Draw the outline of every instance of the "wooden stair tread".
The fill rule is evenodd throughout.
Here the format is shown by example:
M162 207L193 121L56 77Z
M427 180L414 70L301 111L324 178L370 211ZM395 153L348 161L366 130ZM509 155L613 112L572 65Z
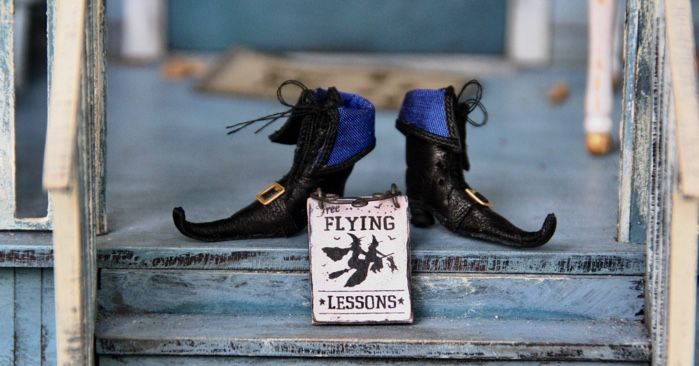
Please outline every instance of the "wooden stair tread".
M284 357L256 357L234 356L219 356L215 357L203 356L124 356L102 355L99 359L99 366L227 366L231 365L244 366L254 365L259 366L325 366L329 365L338 366L464 366L464 360L426 359L414 359L410 360L404 359L332 358ZM468 363L474 366L599 366L601 362L593 361L528 361L510 360L508 361L478 361L474 364ZM648 362L626 362L620 361L612 364L616 366L647 366ZM612 365L605 362L604 365Z
M517 250L465 239L457 242L445 242L439 239L440 235L452 235L441 228L429 231L437 237L427 242L414 239L413 260L414 270L418 272L565 274L638 275L644 274L645 256L643 246L610 241L570 243L558 243L531 250ZM122 240L137 240L138 235L123 239L118 230L98 238L98 265L102 268L230 269L253 270L303 271L308 269L306 234L284 239L264 239L215 243L198 243L182 238L165 238L156 240L135 242ZM50 232L0 232L0 267L51 267L53 263L53 252ZM413 230L413 234L424 235L426 230Z
M645 254L642 246L611 241L558 243L531 250L506 248L492 244L465 239L453 240L454 235L441 228L430 230L412 229L412 242L413 270L419 272L503 273L560 274L604 274L637 275L645 273ZM299 271L308 269L307 235L301 234L290 238L232 241L217 243L201 243L167 235L135 243L136 238L125 238L117 232L98 238L98 261L101 267L118 268L227 269Z
M7 231L0 231L0 267L53 267L53 253L51 232Z
M610 321L556 321L420 318L412 325L374 326L312 326L309 316L283 317L265 317L247 316L149 314L145 315L103 315L97 326L97 352L103 354L137 355L213 355L363 357L422 357L426 358L550 360L644 361L649 359L650 345L646 330L640 322Z

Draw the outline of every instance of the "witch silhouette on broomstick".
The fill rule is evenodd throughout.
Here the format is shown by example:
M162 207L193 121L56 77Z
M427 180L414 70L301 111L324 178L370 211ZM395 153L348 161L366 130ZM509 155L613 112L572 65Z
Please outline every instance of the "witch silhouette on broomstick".
M338 271L329 274L329 279L335 279L353 270L355 271L349 278L343 287L353 287L365 281L369 271L376 273L382 270L384 266L383 259L387 260L389 269L393 272L398 269L395 264L393 257L393 253L386 255L377 250L379 243L374 235L372 235L372 241L367 251L362 250L360 238L348 232L348 235L352 238L352 242L349 248L331 247L322 248L323 252L334 261L339 261L349 253L352 253L347 263L348 268Z

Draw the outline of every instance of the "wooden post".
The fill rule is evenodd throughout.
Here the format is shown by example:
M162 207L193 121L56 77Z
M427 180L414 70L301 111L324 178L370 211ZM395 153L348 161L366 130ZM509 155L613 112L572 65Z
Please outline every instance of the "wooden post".
M626 19L624 49L625 66L623 76L622 99L622 113L620 131L620 146L621 156L619 180L619 211L617 240L621 242L645 243L648 223L648 185L651 165L650 128L656 118L653 109L653 84L656 72L655 52L657 40L655 36L653 2L648 1L628 0L626 8Z
M682 195L676 188L673 193L672 223L670 228L671 244L669 271L668 309L667 360L667 365L692 365L694 361L696 302L697 252L697 228L699 205L697 200Z
M95 363L93 346L95 315L96 271L95 234L105 227L103 206L104 104L104 35L103 28L104 0L49 0L49 57L51 71L49 81L49 120L44 171L44 186L54 196L54 260L56 303L56 331L57 359L59 365L87 365Z
M668 63L671 85L669 92L672 96L668 120L672 138L677 146L672 152L676 161L675 172L672 188L672 206L669 231L670 241L667 316L667 365L692 365L694 361L696 303L697 249L699 214L699 103L697 99L695 54L690 0L664 0Z
M699 110L696 97L694 47L689 0L665 0L643 1L632 0L627 3L627 18L625 54L627 63L624 75L624 95L622 119L622 156L620 180L620 200L619 238L646 244L647 261L645 322L648 326L653 347L652 364L657 365L692 365L694 352L696 279L697 269L697 226L699 207Z

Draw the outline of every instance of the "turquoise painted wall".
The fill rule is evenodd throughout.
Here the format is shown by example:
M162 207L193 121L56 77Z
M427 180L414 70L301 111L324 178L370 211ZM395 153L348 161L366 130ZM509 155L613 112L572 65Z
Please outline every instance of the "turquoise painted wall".
M292 1L270 0L170 0L168 12L170 47L174 49L203 50L221 50L236 46L244 45L272 51L289 50L353 51L362 52L428 52L502 54L504 50L506 0L332 0L298 0Z

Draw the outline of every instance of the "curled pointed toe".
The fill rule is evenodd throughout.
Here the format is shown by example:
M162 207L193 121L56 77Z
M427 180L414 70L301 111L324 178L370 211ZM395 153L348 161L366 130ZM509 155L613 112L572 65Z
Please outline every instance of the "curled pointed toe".
M541 228L537 231L526 231L517 227L506 219L488 208L485 208L485 211L480 214L471 215L466 217L462 223L457 227L455 231L465 236L473 237L479 239L512 247L525 248L533 248L546 244L551 238L555 231L557 222L554 214L548 214Z
M173 208L173 220L176 227L183 235L193 239L209 242L258 238L291 236L304 228L296 224L293 219L278 210L279 214L273 214L274 211L266 212L265 207L255 202L227 218L208 222L195 223L186 220L185 211L180 207Z
M212 236L211 223L193 223L186 220L186 215L184 209L181 207L177 207L173 209L173 220L176 227L182 234L190 238L205 241L215 241L217 238L216 234Z
M188 224L189 224L186 220L186 215L184 209L181 207L174 207L172 214L174 223L177 229L186 236L191 236L189 235Z
M237 239L244 235L241 231L236 229L236 221L233 216L229 218L209 222L195 223L187 221L184 209L180 207L173 208L173 220L176 227L183 235L193 239L210 242Z

